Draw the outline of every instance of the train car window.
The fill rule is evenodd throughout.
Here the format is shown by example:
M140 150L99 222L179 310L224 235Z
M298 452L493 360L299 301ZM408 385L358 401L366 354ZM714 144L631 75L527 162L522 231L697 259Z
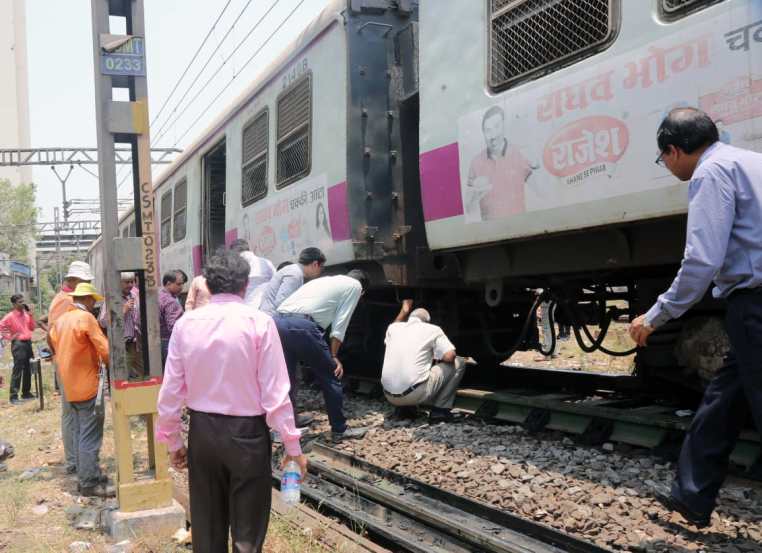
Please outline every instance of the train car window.
M186 237L187 189L187 179L184 179L175 186L174 195L173 228L173 241L177 242L182 240Z
M619 28L620 0L490 0L490 21L489 84L493 90L504 90L520 82L535 78L592 55L604 49L613 42Z
M172 190L171 188L161 196L161 225L160 229L161 235L161 248L168 247L171 243L171 231L172 209Z
M122 238L127 238L129 235L129 226L127 226L123 229L122 234Z
M136 223L134 220L130 223L129 228L129 236L136 237L137 237L136 228Z
M725 0L660 0L660 7L661 15L664 19L671 20L678 19L707 7L708 5L718 3Z
M242 142L242 205L246 206L266 196L267 192L268 168L269 124L269 111L266 107L254 117L253 121L246 126L243 131Z
M277 103L277 175L276 184L277 188L281 188L309 174L311 166L311 99L312 93L311 73L298 80L279 96Z

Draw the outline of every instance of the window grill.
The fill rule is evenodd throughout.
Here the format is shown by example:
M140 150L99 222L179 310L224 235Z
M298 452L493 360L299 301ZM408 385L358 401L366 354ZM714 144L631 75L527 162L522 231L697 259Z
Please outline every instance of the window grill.
M171 189L162 195L161 202L161 247L163 248L169 246L171 242L171 230L172 208L172 191Z
M186 234L187 209L187 179L184 179L175 186L174 195L173 230L173 241L177 242L183 240Z
M242 205L246 206L266 196L267 188L269 129L269 113L266 108L256 115L251 123L244 128L242 140Z
M662 13L665 17L674 19L675 18L684 16L699 10L709 5L723 1L724 0L661 0L660 5Z
M490 37L490 84L492 88L502 89L591 55L607 46L614 38L618 28L619 0L491 0Z
M310 129L311 125L311 74L307 74L294 84L278 98L277 111L277 187L281 188L310 173L311 155Z

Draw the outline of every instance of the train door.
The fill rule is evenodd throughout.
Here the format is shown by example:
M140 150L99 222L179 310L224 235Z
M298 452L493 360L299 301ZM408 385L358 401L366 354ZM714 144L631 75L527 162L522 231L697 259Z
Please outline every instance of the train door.
M226 187L226 141L222 140L208 153L202 159L203 180L202 185L202 222L201 226L202 254L204 261L218 248L225 245L226 199L225 195Z

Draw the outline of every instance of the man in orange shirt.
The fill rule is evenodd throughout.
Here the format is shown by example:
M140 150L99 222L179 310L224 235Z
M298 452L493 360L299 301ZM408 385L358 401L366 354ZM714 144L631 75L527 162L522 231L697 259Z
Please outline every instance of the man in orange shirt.
M61 289L52 300L48 313L48 325L51 330L58 318L74 306L70 293L74 291L78 284L82 282L91 282L94 278L89 264L81 261L74 261L70 265L62 283ZM73 433L74 419L74 413L63 393L61 399L61 423L66 469L67 473L72 474L77 473L75 445ZM58 362L54 359L56 382L56 389L59 385ZM50 341L50 336L48 332L48 344L52 351L53 347Z
M99 362L108 363L109 357L108 342L92 312L96 303L104 299L90 283L80 283L71 294L73 307L57 319L50 331L49 337L56 356L64 393L74 413L73 431L79 489L82 496L110 497L115 495L113 486L108 486L99 466L99 454L102 442L104 418L96 412L95 405L99 382Z

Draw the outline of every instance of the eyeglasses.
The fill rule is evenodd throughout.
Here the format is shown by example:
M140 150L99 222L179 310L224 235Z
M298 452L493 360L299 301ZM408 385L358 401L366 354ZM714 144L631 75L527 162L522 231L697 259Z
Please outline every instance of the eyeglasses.
M665 166L664 158L665 152L661 152L655 161L655 164L662 167L666 167Z

